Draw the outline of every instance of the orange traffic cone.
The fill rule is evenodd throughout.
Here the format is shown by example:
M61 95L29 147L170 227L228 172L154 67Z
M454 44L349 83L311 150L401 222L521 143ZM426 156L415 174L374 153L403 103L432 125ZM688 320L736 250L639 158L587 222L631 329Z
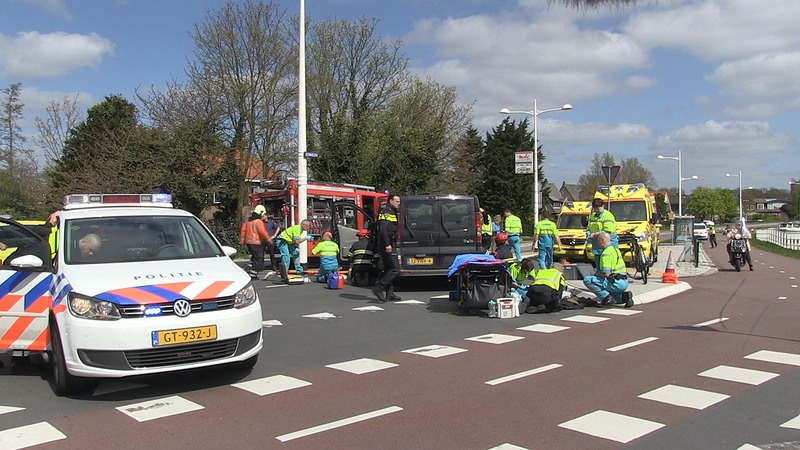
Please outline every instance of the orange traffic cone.
M667 260L666 267L665 271L662 276L662 283L678 284L678 277L675 271L676 267L673 258L673 254L671 250L669 256Z

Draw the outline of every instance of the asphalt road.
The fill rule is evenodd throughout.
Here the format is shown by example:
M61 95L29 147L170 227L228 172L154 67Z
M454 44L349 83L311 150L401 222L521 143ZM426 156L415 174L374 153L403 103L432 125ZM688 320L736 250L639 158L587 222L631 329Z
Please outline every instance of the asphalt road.
M219 369L123 381L105 381L81 397L56 398L36 367L0 368L0 450L54 438L40 448L134 448L175 446L201 448L470 448L680 448L731 449L749 445L776 449L779 442L800 449L800 390L800 348L796 322L800 317L800 262L776 255L754 251L756 271L736 273L726 262L725 246L706 250L722 270L717 274L689 279L692 290L630 309L586 309L502 320L459 315L445 284L414 280L397 290L406 303L375 304L368 290L349 286L335 292L320 284L287 287L267 281L256 282L264 311L265 346L252 373Z

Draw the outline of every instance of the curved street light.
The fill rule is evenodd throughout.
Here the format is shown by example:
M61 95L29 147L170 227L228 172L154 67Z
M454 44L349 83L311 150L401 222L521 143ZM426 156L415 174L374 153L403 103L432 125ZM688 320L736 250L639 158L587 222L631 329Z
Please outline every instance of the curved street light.
M680 149L677 157L671 156L658 155L657 158L660 159L669 159L678 161L679 168L678 175L679 180L678 187L678 216L683 216L682 203L682 182L689 180L696 180L700 178L695 175L688 177L682 177L682 158Z
M511 110L507 108L502 108L499 112L506 115L515 114L523 114L533 116L534 138L534 149L533 153L534 173L534 193L533 191L534 200L533 204L534 224L538 223L539 219L539 192L540 188L539 184L538 165L538 126L537 119L539 114L556 111L569 110L573 109L572 105L566 104L559 108L554 108L542 110L538 110L536 98L534 99L533 110L529 111Z

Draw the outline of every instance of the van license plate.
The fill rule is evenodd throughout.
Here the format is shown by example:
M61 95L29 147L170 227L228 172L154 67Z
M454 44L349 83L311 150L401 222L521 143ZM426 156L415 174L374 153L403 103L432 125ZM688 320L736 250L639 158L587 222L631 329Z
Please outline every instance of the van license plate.
M411 265L432 265L433 263L433 259L434 258L431 257L427 258L408 258L408 264Z
M214 340L217 338L217 328L215 324L208 326L202 326L196 327L152 332L152 340L153 346L161 346L203 341Z

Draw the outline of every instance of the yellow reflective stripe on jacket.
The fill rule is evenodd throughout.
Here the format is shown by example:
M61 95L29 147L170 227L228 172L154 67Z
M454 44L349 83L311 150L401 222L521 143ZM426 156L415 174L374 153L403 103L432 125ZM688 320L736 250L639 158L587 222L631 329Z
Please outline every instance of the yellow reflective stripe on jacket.
M289 227L281 233L280 233L279 237L288 243L292 243L295 240L300 238L302 234L302 229L300 224Z
M520 234L522 231L522 226L521 219L514 215L509 215L505 220L505 230L507 233Z
M481 230L482 234L485 235L492 235L493 233L493 228L491 220L488 224L482 221Z
M610 245L604 249L600 256L599 271L604 272L606 268L613 274L622 274L626 273L626 267L622 256L618 248L617 248Z
M336 256L339 252L339 248L337 244L333 241L321 241L313 248L311 252L313 255L328 256Z
M383 220L385 220L391 222L396 222L398 221L397 216L396 214L388 214L380 213L377 218L378 221Z
M556 269L552 268L548 269L542 269L537 271L534 283L532 284L536 285L544 285L550 287L555 290L559 290L562 285L565 284L562 273Z
M591 213L588 220L588 230L593 233L603 231L610 233L616 232L616 223L614 215L609 210L604 210L599 216L594 212Z
M544 235L556 235L557 231L555 223L549 220L545 219L537 223L535 230L535 234Z

